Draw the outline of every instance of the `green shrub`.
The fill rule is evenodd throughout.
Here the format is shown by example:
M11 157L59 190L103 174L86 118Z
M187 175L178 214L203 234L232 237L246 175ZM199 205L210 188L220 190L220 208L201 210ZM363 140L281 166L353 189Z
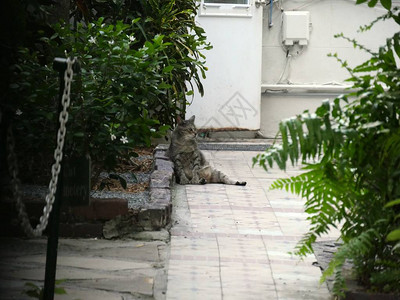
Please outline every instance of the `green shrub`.
M157 35L164 35L164 40L167 45L163 51L165 58L165 65L172 69L164 77L165 83L171 87L160 97L159 105L153 109L155 114L156 112L161 123L174 124L177 115L184 115L188 96L193 95L193 88L197 88L202 95L204 93L201 78L205 78L205 57L201 51L212 48L206 41L205 31L195 23L195 17L198 5L197 0L151 0L147 1L137 0L122 0L110 1L96 0L84 7L75 4L74 15L75 20L92 20L99 16L104 17L105 23L115 24L119 19L128 24L135 20L132 30L136 30L136 36L139 46Z
M275 163L284 170L289 159L293 165L299 161L306 165L304 174L286 179L279 179L272 185L272 189L285 189L306 198L305 208L311 227L296 247L295 253L302 256L313 252L312 245L317 238L340 224L341 239L343 243L323 274L322 280L335 273L334 293L341 295L345 287L341 272L344 261L349 260L353 262L356 275L360 282L372 290L379 291L400 293L400 191L400 72L396 64L396 57L400 59L400 31L391 38L376 52L366 49L356 41L346 38L356 46L371 53L371 58L352 70L346 63L333 54L352 75L347 81L351 81L356 92L336 98L332 103L326 101L312 114L306 111L301 115L281 122L279 131L283 141L254 158L254 164L258 164L266 169ZM379 19L393 18L400 25L399 8L391 8L391 1L380 1L390 11ZM370 1L369 5L374 6L377 1ZM366 31L371 25L361 28Z
M61 53L53 55L58 56L65 52L72 56L80 57L81 73L73 85L73 95L72 104L69 110L70 116L67 128L69 133L65 150L73 154L90 154L93 161L101 167L110 170L117 164L118 158L135 145L150 145L150 137L160 137L169 126L161 125L154 115L150 116L149 111L159 100L158 96L168 87L163 81L162 74L171 71L163 67L163 51L165 47L162 36L156 36L152 42L146 41L145 45L137 50L133 49L130 45L135 42L134 36L125 34L130 26L119 21L116 25L106 25L101 18L95 23L91 23L86 27L80 24L76 30L71 30L70 26L55 25L55 33L50 39L42 38ZM42 147L53 148L54 130L48 130L48 124L55 124L57 75L47 66L41 66L34 55L27 50L20 50L25 57L18 66L18 76L20 84L14 83L13 88L24 96L18 108L22 113L15 122L16 132L21 138L18 149L31 149L47 155Z
M36 169L40 172L48 169L54 147L58 89L57 74L51 67L54 57L74 56L78 58L81 65L81 73L74 78L67 137L66 150L71 155L81 155L90 154L95 167L99 169L112 170L123 156L128 154L131 148L138 145L150 145L151 138L164 136L167 130L174 122L176 114L184 114L186 103L186 97L192 94L192 84L196 84L202 93L200 77L205 75L204 56L199 52L210 47L205 40L204 31L194 23L196 1L170 1L93 1L102 7L120 4L119 10L106 11L105 16L97 19L88 15L83 19L76 15L73 22L52 24L51 30L40 31L41 38L35 42L34 47L20 48L17 55L17 61L12 67L12 80L9 97L11 105L7 109L18 114L12 116L19 154L27 179L34 182ZM137 10L133 10L133 2ZM98 9L98 16L102 10Z

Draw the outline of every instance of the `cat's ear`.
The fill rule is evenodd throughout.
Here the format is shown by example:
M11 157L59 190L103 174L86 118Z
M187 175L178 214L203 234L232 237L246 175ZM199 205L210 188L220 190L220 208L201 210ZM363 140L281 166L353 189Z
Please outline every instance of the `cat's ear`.
M187 121L189 121L194 124L195 119L195 115L194 115Z
M179 125L182 123L182 119L179 114L178 116L177 114L176 118L176 122L178 126Z

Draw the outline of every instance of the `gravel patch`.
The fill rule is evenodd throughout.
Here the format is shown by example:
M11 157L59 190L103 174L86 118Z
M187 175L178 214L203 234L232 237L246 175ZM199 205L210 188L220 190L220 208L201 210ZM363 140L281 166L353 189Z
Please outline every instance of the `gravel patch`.
M104 190L102 191L92 191L90 195L93 198L110 199L115 198L124 199L128 200L128 208L132 209L133 208L138 208L142 206L148 202L150 198L150 194L148 191L135 193L128 193L120 191L110 191Z
M120 176L125 179L128 184L140 183L147 182L150 180L151 173L138 173L127 172L123 173L111 173L112 174L117 174ZM102 179L104 179L108 178L110 173L102 172L99 177Z

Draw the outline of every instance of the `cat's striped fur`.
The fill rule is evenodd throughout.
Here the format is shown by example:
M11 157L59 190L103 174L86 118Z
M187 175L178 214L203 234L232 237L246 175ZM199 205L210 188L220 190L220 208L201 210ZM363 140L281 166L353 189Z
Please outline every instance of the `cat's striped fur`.
M167 154L173 162L177 182L181 184L194 184L219 183L237 185L246 185L246 182L242 182L229 179L228 176L210 166L206 160L202 152L199 150L196 139L197 134L197 130L194 123L195 115L188 120L178 120L178 124L172 134L171 141Z

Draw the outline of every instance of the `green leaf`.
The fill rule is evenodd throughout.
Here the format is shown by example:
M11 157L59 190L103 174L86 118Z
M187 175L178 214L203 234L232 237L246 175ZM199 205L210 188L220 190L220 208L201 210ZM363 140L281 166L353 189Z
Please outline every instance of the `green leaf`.
M58 285L67 281L67 279L63 278L65 279L61 279L55 280L55 285Z
M377 4L378 0L370 0L368 4L369 7L373 7Z
M170 73L174 68L174 66L170 65L168 66L167 66L163 69L163 73Z
M64 288L60 287L55 287L54 290L54 294L58 295L67 294L66 290Z
M86 135L82 132L74 132L73 136L76 137L83 137Z
M394 15L393 13L392 17L395 21L396 23L400 25L400 12L398 15Z
M393 40L394 44L393 46L398 57L400 58L400 34L398 33L394 35Z
M400 205L400 199L396 199L396 200L391 201L387 203L384 207L387 208L397 205Z
M387 9L388 10L392 9L391 8L392 2L391 0L380 0L381 3L383 7Z
M369 0L357 0L356 3L357 4L361 4L366 2Z
M400 229L397 229L392 231L387 235L386 240L389 241L395 241L400 240Z
M170 89L172 86L171 85L164 82L161 82L158 86L159 89Z

